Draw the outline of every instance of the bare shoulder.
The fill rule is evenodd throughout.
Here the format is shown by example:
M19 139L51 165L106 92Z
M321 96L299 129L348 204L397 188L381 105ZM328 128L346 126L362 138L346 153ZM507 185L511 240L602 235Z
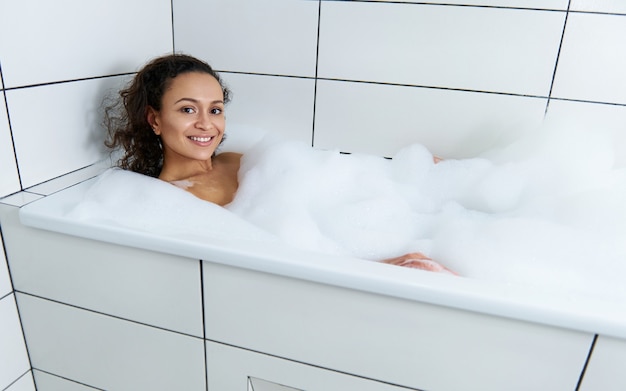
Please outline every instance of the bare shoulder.
M220 161L221 163L232 164L239 164L240 160L243 155L239 153L231 152L226 152L220 154L214 157L216 158L213 159Z

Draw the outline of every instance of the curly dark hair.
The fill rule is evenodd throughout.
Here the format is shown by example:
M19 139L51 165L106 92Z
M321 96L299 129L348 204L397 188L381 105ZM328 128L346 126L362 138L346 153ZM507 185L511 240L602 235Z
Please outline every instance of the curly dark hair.
M108 137L104 144L112 150L123 149L124 154L117 163L119 167L153 177L159 177L163 162L163 155L160 138L153 131L147 120L147 111L149 106L159 112L163 95L173 79L182 73L197 72L206 73L216 78L222 87L225 104L230 101L230 90L226 88L218 74L206 62L185 54L171 54L153 59L138 72L128 86L119 92L119 98L113 103L105 106L104 119L104 125L108 132Z

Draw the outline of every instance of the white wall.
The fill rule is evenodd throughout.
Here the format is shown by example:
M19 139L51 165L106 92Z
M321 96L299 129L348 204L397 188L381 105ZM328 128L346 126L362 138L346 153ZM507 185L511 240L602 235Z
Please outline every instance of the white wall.
M105 91L116 89L149 58L174 50L190 53L208 61L223 74L235 96L227 112L228 123L256 126L311 143L316 147L367 152L389 156L407 143L421 142L443 157L470 156L542 122L545 114L586 123L590 132L604 127L616 133L619 164L626 164L626 44L626 5L620 0L444 0L418 2L279 0L261 2L254 0L96 0L88 2L77 0L0 0L0 64L1 68L0 121L0 198L90 165L104 157L103 133L99 126L99 105ZM0 300L1 322L0 339L11 339L18 320L4 260L0 259ZM22 355L21 342L15 350L0 349L0 363ZM0 374L0 389L18 378L23 366L16 373Z

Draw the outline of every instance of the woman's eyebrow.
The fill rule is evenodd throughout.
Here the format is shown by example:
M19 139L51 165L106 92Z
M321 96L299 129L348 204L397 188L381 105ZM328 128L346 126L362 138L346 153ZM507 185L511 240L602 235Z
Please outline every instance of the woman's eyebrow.
M192 98L183 97L175 102L174 104L176 104L183 101L189 101L196 104L200 102L199 100ZM211 101L210 104L224 104L224 101L219 99L217 100Z

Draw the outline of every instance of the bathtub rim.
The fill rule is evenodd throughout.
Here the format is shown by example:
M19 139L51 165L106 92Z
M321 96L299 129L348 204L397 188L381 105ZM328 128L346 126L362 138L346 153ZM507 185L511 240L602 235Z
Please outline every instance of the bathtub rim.
M241 241L216 241L200 243L196 240L155 234L93 221L77 221L64 216L64 211L76 203L93 182L94 178L34 201L19 208L19 220L25 226L83 238L195 259L360 291L468 311L594 334L599 334L626 339L626 310L616 302L609 302L566 293L543 290L539 287L517 284L508 284L440 274L382 264L347 257L331 256L284 247L280 248L261 241L248 241L244 247Z

